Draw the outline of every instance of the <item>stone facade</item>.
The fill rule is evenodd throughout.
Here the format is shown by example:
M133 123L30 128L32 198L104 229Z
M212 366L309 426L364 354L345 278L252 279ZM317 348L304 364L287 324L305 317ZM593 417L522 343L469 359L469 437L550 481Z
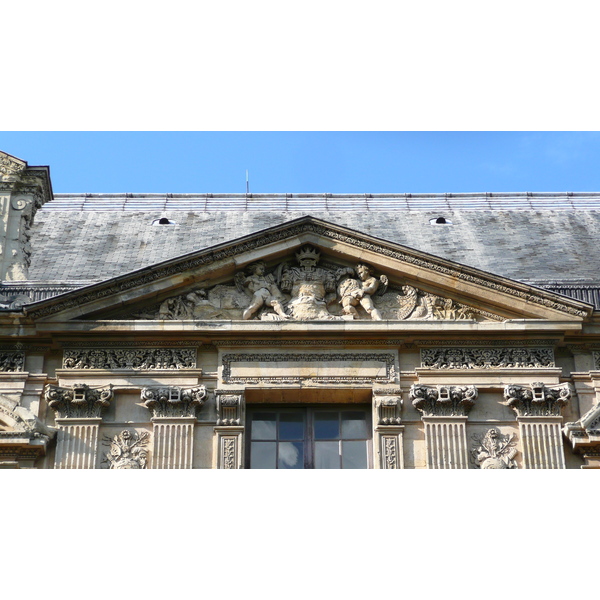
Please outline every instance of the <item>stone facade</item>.
M600 314L587 302L420 250L397 240L374 236L305 214L223 242L163 260L149 259L145 267L104 278L36 281L36 243L35 214L43 205L50 215L54 201L47 171L0 152L0 194L3 229L1 264L4 294L0 311L0 466L5 468L184 469L290 468L465 469L600 468ZM36 288L61 291L31 298Z

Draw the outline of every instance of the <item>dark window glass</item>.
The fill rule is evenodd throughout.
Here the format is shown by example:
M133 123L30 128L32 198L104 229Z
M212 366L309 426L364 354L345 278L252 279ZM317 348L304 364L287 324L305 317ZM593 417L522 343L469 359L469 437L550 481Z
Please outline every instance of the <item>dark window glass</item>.
M350 410L328 409L320 407L300 407L263 410L249 409L248 416L249 430L246 465L251 468L262 469L300 469L307 468L330 469L361 469L368 468L370 443L370 410L354 408Z

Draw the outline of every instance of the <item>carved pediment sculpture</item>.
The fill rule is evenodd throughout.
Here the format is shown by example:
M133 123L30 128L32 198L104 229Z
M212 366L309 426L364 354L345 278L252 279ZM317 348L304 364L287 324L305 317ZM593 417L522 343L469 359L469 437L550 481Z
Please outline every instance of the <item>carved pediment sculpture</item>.
M396 287L391 285L386 275L377 273L371 265L359 263L352 267L321 261L321 254L315 246L305 245L291 258L281 262L269 270L263 260L250 264L245 270L235 273L232 283L200 288L165 300L161 304L131 315L133 318L175 320L307 320L453 320L504 320L499 316L460 304L448 298L443 298L409 285Z

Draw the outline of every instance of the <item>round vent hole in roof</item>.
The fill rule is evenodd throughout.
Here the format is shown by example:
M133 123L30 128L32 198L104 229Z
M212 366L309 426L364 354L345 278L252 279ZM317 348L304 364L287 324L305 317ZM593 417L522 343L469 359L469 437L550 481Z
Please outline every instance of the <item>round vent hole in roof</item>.
M452 225L452 221L444 217L440 217L429 219L429 223L433 225Z
M172 221L165 217L159 219L155 219L152 223L152 225L173 225L177 224L173 221Z

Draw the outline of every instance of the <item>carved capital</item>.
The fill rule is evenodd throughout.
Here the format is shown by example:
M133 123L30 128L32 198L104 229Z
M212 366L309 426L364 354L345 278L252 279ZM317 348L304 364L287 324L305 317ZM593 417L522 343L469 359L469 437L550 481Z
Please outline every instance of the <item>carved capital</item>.
M377 425L382 426L399 425L401 422L401 410L403 401L400 395L382 395L380 392L375 394L374 401L377 418Z
M244 391L234 390L215 390L217 411L218 416L217 421L217 426L238 426L243 425Z
M513 458L517 454L515 434L511 434L503 435L498 428L492 427L483 434L479 435L475 434L472 436L473 444L471 451L471 455L477 468L486 469L514 469L518 467Z
M47 384L44 390L44 395L49 407L55 411L58 418L97 418L101 417L103 410L108 407L114 396L112 383L107 386L92 388L85 384L74 384L72 388L60 387L55 385Z
M414 384L411 388L409 397L414 407L418 410L425 416L467 416L478 396L478 392L476 386L427 386L419 384Z
M536 382L529 386L507 385L504 391L507 406L511 407L519 417L524 416L560 416L562 408L567 404L572 394L572 389L570 384L566 383L551 387L547 387L544 383Z
M200 386L189 388L183 388L176 386L171 386L167 387L146 387L141 390L141 398L147 408L153 412L153 417L192 417L196 418L198 410L202 407L207 397L207 392L205 386Z

